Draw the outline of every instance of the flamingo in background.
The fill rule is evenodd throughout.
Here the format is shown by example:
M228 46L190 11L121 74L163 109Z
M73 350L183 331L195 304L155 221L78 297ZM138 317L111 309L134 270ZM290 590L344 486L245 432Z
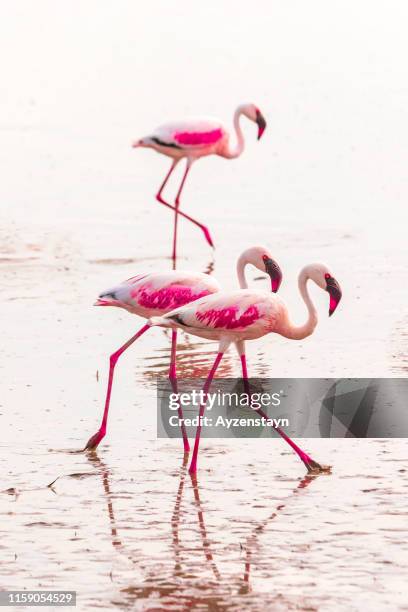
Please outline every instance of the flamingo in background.
M279 297L267 292L244 290L219 293L201 298L193 303L177 309L161 317L154 317L147 322L151 325L183 330L190 334L208 339L218 340L219 344L217 356L204 385L204 398L208 392L212 380L224 354L232 342L235 344L241 360L243 378L248 390L248 377L245 353L245 341L259 338L272 332L293 340L301 340L312 334L318 322L317 313L309 294L307 284L310 279L320 288L327 291L330 297L329 316L333 314L337 307L342 295L341 288L324 264L311 264L304 267L299 274L298 283L301 296L306 305L308 313L307 321L298 327L291 322L286 305ZM295 444L278 426L276 430L298 455L310 473L317 473L330 470L330 468L321 466ZM197 428L193 454L189 470L191 474L195 474L197 469L197 460L201 430L201 424ZM206 400L199 408L200 423L204 414ZM261 410L256 410L260 415L267 418L266 414Z
M170 169L156 195L156 200L175 211L174 224L172 258L174 267L176 260L178 215L180 215L200 228L210 246L214 247L210 233L207 227L192 217L179 210L181 194L188 174L194 161L198 158L214 154L229 159L233 159L241 155L244 149L245 143L240 124L240 116L244 116L258 125L258 141L266 128L266 121L258 108L253 104L243 104L238 106L234 114L233 123L236 135L236 143L231 145L229 132L218 120L207 118L194 118L187 120L165 124L157 128L149 135L134 142L133 147L150 148L173 159ZM162 193L170 177L181 158L186 158L185 170L173 205L163 199Z
M101 293L95 305L100 306L113 306L122 308L147 319L165 314L196 300L215 293L221 289L217 280L205 273L174 271L169 272L140 274L125 281L119 285ZM245 268L249 263L262 271L267 272L271 279L272 291L276 292L279 288L282 278L282 274L278 265L273 259L267 248L255 246L244 251L239 258L237 264L237 272L240 288L247 288ZM110 356L109 377L104 410L101 424L99 429L88 441L84 449L95 449L99 444L106 434L108 416L115 366L120 356L143 334L150 328L150 323L146 324L122 346ZM172 329L171 356L169 378L176 393L176 365L177 329ZM181 428L185 453L190 450L185 428L183 424ZM178 413L182 420L182 410L179 406Z

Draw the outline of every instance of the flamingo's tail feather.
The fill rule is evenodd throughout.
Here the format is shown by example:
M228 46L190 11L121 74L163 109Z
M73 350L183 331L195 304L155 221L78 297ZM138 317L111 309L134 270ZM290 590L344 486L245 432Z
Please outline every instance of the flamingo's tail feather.
M154 316L149 319L147 323L151 326L172 327L173 327L174 322L170 319L166 317L162 316Z

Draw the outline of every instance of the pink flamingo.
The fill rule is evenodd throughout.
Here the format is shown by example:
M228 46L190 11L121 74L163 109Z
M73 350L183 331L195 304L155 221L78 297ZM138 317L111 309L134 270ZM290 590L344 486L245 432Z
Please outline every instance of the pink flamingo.
M180 328L190 334L209 339L217 339L219 343L218 353L204 386L204 394L208 393L212 380L224 354L232 342L235 344L241 360L243 378L247 385L248 376L245 352L245 341L259 338L272 332L293 340L303 339L312 334L318 322L317 313L309 294L307 284L310 279L330 295L329 316L333 314L339 303L342 295L340 287L324 264L312 264L304 267L299 274L298 283L301 296L306 305L308 313L307 321L298 327L291 322L286 305L278 296L265 292L246 290L235 291L207 296L181 308L176 309L164 316L151 318L147 324L175 329ZM293 449L304 463L308 471L316 473L331 469L322 467L296 445L279 427L274 428ZM197 471L197 460L201 429L200 424L197 428L194 449L189 471L193 474ZM200 407L199 417L204 416L205 402ZM261 416L268 417L262 410L257 410Z
M101 293L95 305L100 306L116 306L147 319L156 316L160 316L201 298L219 292L220 286L216 279L204 273L174 271L169 272L140 274L127 280L115 287ZM269 274L273 291L278 291L282 276L281 270L270 254L268 250L263 247L255 246L244 251L239 258L237 264L237 271L240 287L247 287L245 272L246 265L251 264ZM143 334L151 327L148 322L123 345L110 356L110 363L108 384L104 410L100 428L87 442L85 449L95 449L106 434L108 416L115 366L120 356ZM176 361L177 330L173 329L172 334L169 378L176 393ZM189 452L189 445L184 425L181 427L185 452ZM181 406L178 412L182 420Z
M243 104L238 106L234 114L233 122L236 135L236 143L231 146L229 132L220 121L209 118L200 118L168 123L157 128L149 135L138 140L132 146L150 148L173 159L170 169L156 195L158 201L175 212L174 221L173 244L172 260L174 264L176 259L178 214L200 228L210 246L214 246L211 236L207 227L192 217L179 210L181 194L188 174L194 161L198 158L214 154L229 159L237 158L243 152L245 143L240 124L240 117L243 115L258 125L258 141L266 128L266 121L258 108L252 104ZM162 192L175 168L178 163L182 158L186 158L186 167L173 206L163 199Z

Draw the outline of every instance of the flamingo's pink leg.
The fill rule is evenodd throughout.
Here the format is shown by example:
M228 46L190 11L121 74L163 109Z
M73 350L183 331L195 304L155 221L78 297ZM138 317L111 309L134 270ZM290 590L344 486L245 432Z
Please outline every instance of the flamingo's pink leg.
M204 414L207 396L211 383L220 362L223 356L224 352L219 352L216 358L208 376L205 383L203 390L204 400L200 407L199 414L199 424L197 427L194 447L193 454L189 470L190 474L195 474L197 470L197 459L200 439L201 429L201 421Z
M179 208L172 205L163 199L161 195L164 188L179 160L175 160L172 164L170 170L166 176L156 196L156 200L167 207L174 211L178 210L177 211L178 215L180 215L198 227L203 231L205 238L210 246L214 248L214 245L209 231L207 227L192 217L181 211L176 209ZM184 183L185 176L183 180Z
M173 392L177 394L178 392L177 387L176 364L176 358L177 336L177 330L173 328L172 333L171 358L169 374L169 378L172 386ZM180 427L182 434L185 454L190 452L190 448L186 430L183 419L183 413L180 404L177 409L179 418L181 423L182 423Z
M110 363L108 384L104 410L102 421L99 429L88 441L84 449L95 449L104 437L106 433L109 408L110 404L110 400L115 367L118 360L122 353L128 348L144 333L150 328L150 325L146 324L131 338L115 352L110 357Z
M327 471L330 469L322 466L313 460L310 456L297 446L283 430L277 426L273 425L274 428L279 434L292 448L303 462L309 472L313 473ZM248 377L246 359L244 352L240 357L241 358L242 372L246 391L249 395ZM261 416L268 420L269 416L261 409L255 411Z
M167 205L170 206L162 199L161 194L169 179L176 166L177 165L179 160L174 160L171 165L170 169L167 174L159 189L158 193L156 194L156 198L159 202Z
M177 235L178 219L180 200L181 194L188 174L191 167L191 161L187 160L186 168L178 191L176 196L175 203L174 229L173 236L173 252L172 254L173 264L174 269L176 265L177 247Z

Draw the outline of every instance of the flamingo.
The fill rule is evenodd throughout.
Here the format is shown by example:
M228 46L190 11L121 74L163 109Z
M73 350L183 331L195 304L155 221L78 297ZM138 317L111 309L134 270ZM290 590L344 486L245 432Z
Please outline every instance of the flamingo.
M147 319L165 314L200 298L214 294L220 290L220 286L217 280L205 273L185 272L172 270L165 272L140 274L127 280L116 286L101 293L95 305L119 307ZM241 288L247 288L245 269L249 263L270 276L272 292L278 291L282 278L281 270L266 247L254 246L244 251L237 260L237 271L238 281ZM88 440L85 449L91 450L97 447L106 434L109 409L115 366L120 356L142 335L151 327L148 322L140 329L124 344L110 356L109 376L104 410L99 430ZM173 328L172 333L169 378L176 393L176 365L177 330ZM189 444L184 424L181 428L185 453L190 451ZM182 420L182 410L179 406L179 415Z
M248 390L248 377L245 350L245 341L261 338L269 333L276 333L291 340L302 340L313 333L318 322L317 311L310 297L307 284L310 279L320 288L328 292L330 297L329 316L333 314L339 304L342 294L339 284L325 265L316 263L305 266L300 272L298 279L299 290L308 312L308 317L304 325L296 326L291 322L286 305L279 297L270 293L245 289L229 292L219 292L214 295L203 297L193 303L174 310L161 317L153 317L148 321L148 325L165 327L173 329L181 329L190 334L208 339L218 340L218 353L206 380L203 391L204 399L199 412L199 424L197 428L193 453L189 470L192 475L197 472L197 461L201 430L201 423L205 408L206 398L212 380L226 350L233 342L240 356L243 378ZM278 427L273 427L298 455L310 473L330 472L330 467L320 465L301 449ZM266 419L266 414L261 410L256 411Z
M209 245L214 248L213 240L207 227L192 217L179 210L181 194L188 174L194 161L201 157L212 155L217 155L229 159L237 158L243 152L245 143L240 124L240 119L242 115L258 125L258 141L266 128L266 121L259 109L253 104L243 104L238 106L234 113L233 122L236 135L236 143L231 145L229 132L220 121L210 118L197 118L165 124L157 128L150 134L134 142L133 148L139 147L150 148L173 159L171 166L156 195L156 201L175 211L174 222L172 259L174 266L176 260L178 215L180 215L201 229ZM162 193L174 169L182 158L186 158L185 170L173 205L163 199Z

